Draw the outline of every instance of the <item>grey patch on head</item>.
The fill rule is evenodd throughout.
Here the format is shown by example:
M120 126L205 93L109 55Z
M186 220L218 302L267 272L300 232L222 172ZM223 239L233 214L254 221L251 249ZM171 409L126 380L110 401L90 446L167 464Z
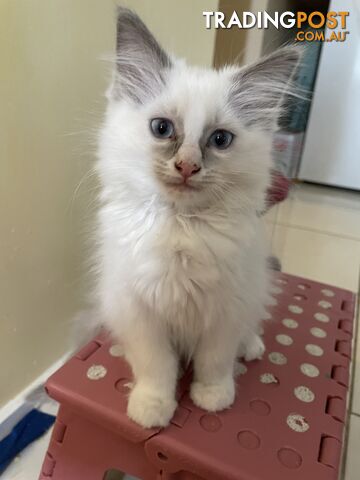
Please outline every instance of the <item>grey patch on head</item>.
M181 147L184 141L184 135L182 134L178 134L172 145L172 149L171 152L169 152L171 158L175 156Z
M166 53L161 47L146 26L136 14L127 8L118 7L117 22L116 55L116 70L112 92L115 98L128 97L136 103L143 103L147 98L151 97L160 92L165 83L165 71L171 68L172 64L170 59Z
M224 129L220 126L221 124L221 118L217 112L215 115L208 119L207 118L207 123L204 127L199 142L199 147L201 151L202 155L202 158L205 158L205 155L207 150L209 146L209 141L210 137L215 131L219 129Z
M154 157L168 160L174 158L177 153L181 147L183 143L184 139L184 134L177 134L176 139L169 139L159 140L158 142L154 142L152 147L154 153Z
M289 95L298 96L291 80L302 56L302 49L297 46L288 46L278 50L273 53L262 58L256 62L240 69L232 76L232 84L229 94L229 104L238 116L244 123L247 127L256 127L265 130L272 130L276 129L279 118L283 110L284 99L285 95Z
M177 134L175 139L160 140L158 141L152 142L152 147L153 169L155 174L159 180L167 182L169 176L167 172L167 166L169 162L176 162L177 154L183 143L184 139L184 135L182 134Z

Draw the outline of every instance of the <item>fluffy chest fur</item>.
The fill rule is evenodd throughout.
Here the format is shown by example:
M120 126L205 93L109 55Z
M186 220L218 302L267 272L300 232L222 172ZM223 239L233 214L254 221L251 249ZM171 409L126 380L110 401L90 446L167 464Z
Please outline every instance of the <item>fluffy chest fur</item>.
M110 203L101 210L100 219L104 227L102 262L103 287L111 309L127 294L135 295L149 308L166 321L175 318L200 316L210 318L206 313L212 306L217 295L221 294L237 276L244 254L248 253L249 246L254 235L256 222L239 214L233 216L232 221L225 213L206 211L196 214L182 214L175 211L170 207L158 204L154 201L136 206L123 203L120 208Z

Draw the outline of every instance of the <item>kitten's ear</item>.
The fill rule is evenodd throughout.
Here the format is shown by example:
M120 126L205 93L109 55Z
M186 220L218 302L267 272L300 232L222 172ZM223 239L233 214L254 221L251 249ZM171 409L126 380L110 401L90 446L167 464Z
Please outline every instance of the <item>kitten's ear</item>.
M252 64L241 69L232 77L233 82L230 91L230 101L235 108L237 113L247 126L254 126L266 130L272 130L276 129L277 123L283 107L284 94L297 95L291 81L295 71L301 59L303 51L301 47L295 46L290 46L282 48Z
M116 68L114 82L111 94L116 98L128 98L137 103L142 103L147 99L152 97L161 90L164 85L164 70L171 68L171 61L149 30L136 14L130 10L122 7L118 7L117 14Z

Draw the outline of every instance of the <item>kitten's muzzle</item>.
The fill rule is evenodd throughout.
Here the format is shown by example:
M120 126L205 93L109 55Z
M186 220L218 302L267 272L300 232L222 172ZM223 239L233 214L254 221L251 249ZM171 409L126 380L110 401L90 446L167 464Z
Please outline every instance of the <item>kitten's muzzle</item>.
M189 177L190 177L194 175L200 171L201 170L201 166L195 162L190 162L182 160L179 160L174 163L175 168L180 174L183 178L185 183Z

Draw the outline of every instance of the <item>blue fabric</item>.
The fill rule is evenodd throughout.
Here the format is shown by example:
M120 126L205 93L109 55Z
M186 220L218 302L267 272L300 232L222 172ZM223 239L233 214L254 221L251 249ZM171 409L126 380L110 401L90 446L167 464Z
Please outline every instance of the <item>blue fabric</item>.
M14 458L27 446L46 432L54 422L56 417L46 414L35 409L33 409L15 426L9 435L0 442L0 474L4 471Z

